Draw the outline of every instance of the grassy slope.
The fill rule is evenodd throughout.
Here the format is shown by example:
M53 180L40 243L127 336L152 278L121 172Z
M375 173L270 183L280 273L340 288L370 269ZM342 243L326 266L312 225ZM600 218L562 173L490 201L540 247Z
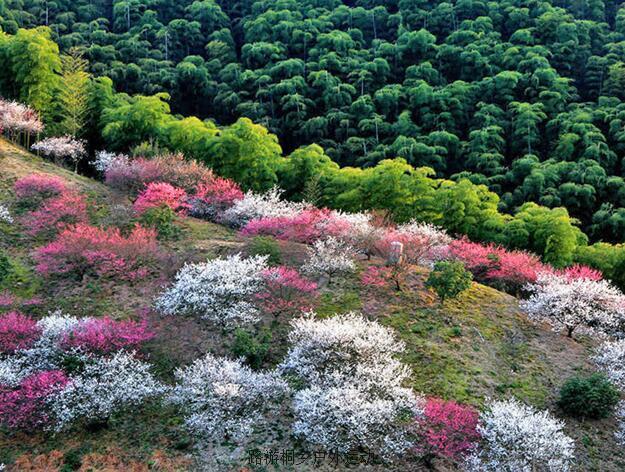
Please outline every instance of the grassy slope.
M390 290L362 287L355 276L323 291L318 312L326 317L337 311L360 310L384 324L395 328L408 347L404 358L413 367L412 385L419 391L480 406L486 399L513 395L539 407L558 412L554 402L559 388L565 379L577 372L589 372L592 368L587 359L593 348L588 340L571 340L532 324L519 312L515 298L476 284L459 299L440 306L434 296L423 288L424 271L416 268L409 281L410 290L400 294ZM120 418L108 429L90 432L83 431L51 437L43 435L0 436L0 461L12 462L21 455L24 461L43 453L58 450L65 454L65 463L94 454L93 461L109 460L109 468L96 467L92 470L128 470L133 460L160 470L182 470L190 468L186 464L189 441L180 425L180 418L167 408L147 407L142 411ZM170 254L164 264L161 278L132 287L92 280L76 285L44 283L31 274L33 290L46 301L40 312L59 307L74 315L109 314L122 319L149 305L157 292L184 262L242 250L246 243L230 230L210 223L186 219L180 239L166 244ZM232 336L193 320L168 319L152 315L151 322L160 335L148 347L148 355L163 378L170 379L173 369L209 351L228 355ZM33 172L42 172L59 175L87 194L98 206L97 216L106 214L111 204L126 202L125 197L92 180L84 178L41 160L0 140L0 201L11 198L10 189L15 179ZM611 420L581 423L566 418L568 432L576 439L581 470L624 470L625 456L612 440L614 424ZM29 256L36 242L28 240L16 230L0 233L0 246L27 267L31 264ZM285 319L271 327L275 337L270 359L276 363L285 351L284 340L288 327ZM284 243L282 252L286 262L297 265L303 258L303 246ZM30 469L28 463L22 462L18 470L56 470L41 464ZM284 438L276 443L284 447Z

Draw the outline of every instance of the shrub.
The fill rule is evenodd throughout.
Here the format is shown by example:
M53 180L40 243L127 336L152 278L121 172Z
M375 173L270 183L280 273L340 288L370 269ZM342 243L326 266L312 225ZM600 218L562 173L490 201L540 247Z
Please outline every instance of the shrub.
M212 440L221 441L225 439L239 441L250 435L254 426L274 402L288 390L287 384L273 373L255 372L238 362L208 354L188 367L176 370L176 377L179 383L173 390L170 398L173 403L179 405L185 416L185 423L192 434L204 440Z
M267 268L265 256L257 256L245 259L239 254L224 259L217 259L203 263L185 265L176 275L174 284L159 297L156 303L159 310L168 315L189 315L198 316L214 323L229 326L256 322L260 313L254 302L255 295L260 292L263 286L263 271Z
M61 390L68 384L69 380L62 371L55 370L35 373L23 379L16 388L0 384L0 424L10 429L32 430L40 427L49 425L51 421L49 403L49 397Z
M218 177L211 178L213 179L203 181L199 184L191 201L191 214L196 217L207 219L213 221L220 221L223 214L226 210L235 204L235 202L244 198L244 194L238 184L231 180Z
M455 298L464 291L470 288L472 280L472 275L464 269L464 265L460 262L437 262L430 274L425 285L436 292L443 303L448 298Z
M317 295L317 284L301 277L298 272L294 269L283 266L265 269L262 273L264 281L264 290L255 296L264 311L275 316L283 315L288 316L312 309Z
M207 182L213 179L212 171L196 161L188 161L180 154L166 154L149 159L143 158L129 159L118 159L108 166L105 172L105 180L108 185L133 194L138 193L151 183L166 183L184 190L188 193L193 193L202 182Z
M460 239L452 242L449 246L450 257L463 262L467 270L471 272L475 280L479 282L513 294L519 294L526 284L535 283L540 272L544 272L548 269L535 255L522 251L509 251L501 247L492 244L486 245L471 242L466 239Z
M254 369L259 369L262 365L267 357L271 345L272 337L271 332L267 329L262 329L258 335L254 335L237 327L235 331L235 339L233 344L232 351L235 356L245 358L248 364Z
M324 275L328 277L328 282L331 282L332 278L336 276L351 273L356 271L356 265L354 261L352 249L344 242L332 237L315 241L312 246L308 248L308 258L306 262L302 267L303 272L310 275L319 277Z
M429 398L425 404L422 418L416 420L416 429L419 440L417 444L417 453L423 455L428 463L430 456L439 456L455 461L459 461L475 450L480 436L477 430L479 414L474 408L451 401L446 401L435 398Z
M31 210L38 208L45 200L59 195L67 190L67 188L63 180L55 176L43 174L31 174L17 180L14 185L14 189L17 199L18 205L22 208Z
M66 349L77 348L91 353L106 354L122 350L132 350L139 349L143 343L153 338L155 334L148 329L146 320L139 322L131 321L116 321L106 316L101 318L90 318L83 320L66 333L61 341L61 346Z
M282 256L279 244L272 237L258 236L248 241L246 251L249 256L266 256L268 264L273 265L279 265L282 261Z
M242 228L250 221L256 219L286 217L293 217L302 211L307 205L300 203L295 203L281 200L281 192L277 187L265 193L259 194L252 192L247 192L242 199L236 200L234 205L224 212L221 219L225 223L234 228Z
M150 372L150 366L136 359L129 354L122 351L109 358L95 358L88 362L80 373L72 378L71 382L62 390L50 398L51 409L55 419L55 430L60 431L68 428L80 421L87 423L99 422L108 420L111 415L125 408L136 408L148 400L159 396L165 391L164 386L155 379Z
M491 402L480 416L478 431L482 439L480 447L468 460L465 467L468 472L531 471L568 472L571 468L574 458L574 441L563 432L564 424L550 415L547 411L539 411L513 400Z
M59 231L69 226L88 222L87 204L83 196L76 193L65 191L58 196L51 198L44 202L42 207L26 215L23 219L23 223L27 229L28 233L33 236L42 235L49 237L53 236Z
M135 280L146 275L150 272L150 266L158 259L159 251L155 231L137 225L127 237L122 236L118 228L101 229L84 224L80 224L62 231L55 241L37 250L35 254L35 259L37 263L37 271L44 276L74 276L81 278L88 274L104 277L118 277L125 280Z
M619 392L604 374L596 373L588 377L583 378L579 377L573 377L566 381L560 391L560 397L558 402L559 407L567 414L574 417L596 419L605 418L611 414L619 399Z
M140 220L143 226L153 228L157 231L159 239L164 240L173 239L179 236L181 232L180 228L175 224L176 218L176 213L169 206L161 206L148 209L142 215Z
M36 322L30 318L18 312L10 312L0 316L0 353L5 354L11 354L18 350L26 349L32 346L41 335L41 331Z
M0 285L10 276L13 271L13 268L10 260L1 248L0 251Z
M151 209L165 206L179 213L184 213L189 207L186 201L188 197L186 193L183 189L177 188L167 183L157 182L153 182L148 184L144 190L139 195L133 205L134 210L139 216Z

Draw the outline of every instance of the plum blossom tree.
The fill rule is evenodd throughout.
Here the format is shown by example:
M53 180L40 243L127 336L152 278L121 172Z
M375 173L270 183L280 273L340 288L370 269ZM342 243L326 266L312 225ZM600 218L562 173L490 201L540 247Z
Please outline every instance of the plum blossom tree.
M603 280L598 281L585 278L572 278L552 273L539 273L536 283L528 286L527 290L531 294L529 299L521 302L521 307L532 320L549 323L555 331L566 330L567 336L572 337L574 331L578 329L588 333L607 332L614 329L620 319L619 313L624 305L624 297L622 293L608 282Z
M35 173L21 178L16 181L14 185L14 189L17 199L19 205L31 210L38 208L45 200L58 196L67 191L67 187L64 181L58 177L51 175Z
M348 231L342 234L337 236L353 248L360 254L364 255L369 260L376 250L377 245L385 237L385 230L382 226L375 224L373 215L369 213L345 213L337 212L337 218L342 219L347 223Z
M265 193L260 194L252 192L247 192L242 198L235 201L233 206L225 211L222 218L223 222L235 228L242 228L250 221L254 219L285 217L294 217L307 207L307 204L290 202L281 199L282 191L275 187Z
M283 395L288 392L288 385L275 373L255 372L237 360L216 357L209 353L189 366L176 371L177 384L173 389L169 397L172 403L179 405L185 416L185 423L192 434L202 439L211 441L227 439L239 442L252 433L254 425L258 423L265 412L271 409Z
M13 222L14 221L10 211L6 205L2 204L0 204L0 223L12 224Z
M317 296L317 284L304 278L294 269L283 266L269 268L263 271L264 287L262 291L255 296L264 312L273 314L274 316L285 315L292 315L311 309Z
M140 361L127 352L121 351L108 358L90 358L79 374L71 378L71 382L62 390L50 397L51 409L55 419L54 430L61 431L68 428L80 421L87 423L106 421L113 414L122 409L139 406L148 400L162 395L166 388L151 375L149 364Z
M179 213L184 213L190 206L187 202L188 196L184 189L177 188L166 182L151 182L146 187L139 195L133 205L133 210L140 216L150 209L165 206Z
M405 345L396 339L392 331L355 313L349 313L318 321L312 313L291 321L293 329L289 335L291 347L280 367L280 371L296 376L305 387L295 394L293 406L295 414L294 432L310 442L332 450L345 452L358 447L365 447L389 459L407 449L410 445L407 434L408 428L401 418L421 416L423 400L402 385L410 373L409 369L395 358L403 350Z
M238 201L244 198L243 192L237 183L229 179L216 177L206 181L201 182L197 187L194 196L190 199L191 207L191 214L196 217L207 219L213 221L221 221L224 212Z
M614 341L607 341L600 345L593 357L594 361L601 371L603 371L606 375L620 390L625 391L625 339L621 339Z
M501 471L530 472L541 470L552 472L565 472L570 471L574 457L574 441L563 432L564 423L550 416L548 411L538 411L513 399L504 401L495 401L490 403L486 411L481 414L478 431L482 438L480 448L467 460L465 467L468 472L497 472Z
M33 236L44 235L48 237L52 237L65 228L69 226L88 222L88 216L87 203L84 196L78 193L68 191L64 191L58 196L46 200L41 207L27 214L22 218L22 222L27 229L28 234Z
M306 262L302 267L302 271L309 275L318 277L327 276L329 284L333 277L350 273L355 272L356 266L354 259L353 249L346 243L334 237L331 236L324 239L320 239L314 242L308 249L308 257Z
M33 109L23 104L12 101L6 101L0 98L0 132L6 132L13 143L17 142L21 133L25 133L26 137L25 143L27 148L29 147L31 135L36 135L42 132L44 127L38 113Z
M119 166L121 163L128 164L129 157L123 154L117 154L103 150L96 152L94 160L90 163L99 173L106 174L107 170L115 166Z
M615 416L618 422L618 428L615 433L615 437L617 441L620 445L625 445L625 401L621 401L618 405L615 414Z
M60 137L53 137L42 140L32 146L32 150L42 154L46 157L51 158L58 162L64 159L69 160L74 166L74 170L77 171L79 162L86 156L85 142L82 140L78 140L70 136L64 136Z
M239 254L225 258L221 258L197 264L187 264L176 274L174 284L161 295L156 302L157 308L166 315L188 315L197 316L215 323L230 327L256 322L259 318L259 311L254 302L254 297L263 288L263 271L267 269L267 256L256 256L249 258L244 258Z

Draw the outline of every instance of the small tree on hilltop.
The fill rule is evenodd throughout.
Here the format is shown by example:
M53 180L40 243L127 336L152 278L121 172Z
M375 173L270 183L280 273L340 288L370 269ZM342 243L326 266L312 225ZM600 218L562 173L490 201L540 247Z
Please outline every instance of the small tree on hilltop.
M447 299L456 297L471 286L472 276L469 272L465 270L464 265L460 262L438 262L435 265L426 282L427 287L434 290L440 298L442 304Z

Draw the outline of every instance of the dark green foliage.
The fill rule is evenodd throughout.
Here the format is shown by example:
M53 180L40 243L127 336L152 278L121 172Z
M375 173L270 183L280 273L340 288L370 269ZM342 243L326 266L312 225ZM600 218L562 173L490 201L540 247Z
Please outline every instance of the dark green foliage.
M588 377L574 377L569 379L563 386L560 391L560 397L558 401L559 407L567 414L574 417L596 419L604 418L610 415L619 400L619 392L609 380L602 374L596 373Z
M257 236L250 240L247 246L247 251L250 256L259 255L264 255L268 256L268 263L271 265L278 265L282 263L282 257L279 244L273 237Z
M456 297L471 286L472 279L472 275L466 270L461 262L437 262L427 280L425 286L435 291L443 302L447 299Z
M12 272L12 266L10 260L2 250L0 250L0 284L1 286L8 277L9 277Z
M263 328L258 334L252 334L238 327L235 331L235 339L232 347L232 351L235 356L245 358L247 362L253 369L257 369L261 368L268 355L271 344L272 337L271 333L267 328Z
M141 223L146 226L151 227L156 229L158 233L158 238L162 240L174 239L180 235L180 228L175 224L176 218L176 214L174 210L167 206L161 206L148 209L141 217Z

